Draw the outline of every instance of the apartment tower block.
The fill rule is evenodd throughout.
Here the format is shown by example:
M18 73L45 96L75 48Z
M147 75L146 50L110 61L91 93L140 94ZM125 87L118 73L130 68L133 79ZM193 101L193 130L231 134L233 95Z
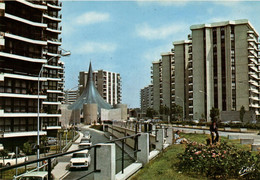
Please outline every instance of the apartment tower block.
M101 70L97 70L99 71L93 71L93 76L95 84L96 87L99 93L103 98L106 102L112 105L119 104L121 103L121 78L119 73L117 73ZM81 95L83 91L86 87L86 85L88 77L88 72L83 71L79 73L79 96Z
M60 129L59 119L61 115L58 107L61 103L58 99L63 99L63 86L58 86L59 82L62 85L62 81L64 66L59 59L61 40L59 36L61 33L61 25L60 27L61 17L60 13L61 7L61 2L56 1L32 1L18 0L16 1L0 1L0 20L1 24L0 29L0 131L4 131L4 137L36 136L37 132L38 84L38 78L41 68L43 68L39 78L40 86L39 91L40 107L40 129L55 130ZM42 130L39 135L46 134Z

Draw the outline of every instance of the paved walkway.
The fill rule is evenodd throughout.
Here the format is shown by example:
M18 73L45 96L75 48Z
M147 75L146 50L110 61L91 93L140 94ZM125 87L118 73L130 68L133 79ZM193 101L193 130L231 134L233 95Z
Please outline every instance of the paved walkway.
M52 171L52 173L54 177L55 180L58 180L63 178L68 172L67 167L69 164L69 162L58 162L58 163L54 168ZM74 142L68 150L68 151L72 151L78 149L78 145L80 142L83 136L83 135L80 131L79 134L80 135L78 139ZM69 155L65 155L67 156L71 156L71 154L67 154Z

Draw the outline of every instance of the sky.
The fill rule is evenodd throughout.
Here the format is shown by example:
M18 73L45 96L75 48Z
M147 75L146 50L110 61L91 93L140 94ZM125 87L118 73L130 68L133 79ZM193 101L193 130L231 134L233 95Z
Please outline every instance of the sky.
M63 1L62 12L62 48L71 51L71 56L61 58L65 63L65 88L66 90L75 88L78 84L78 76L80 71L88 71L89 63L91 61L93 70L104 70L119 73L121 77L122 85L122 103L127 105L131 108L140 107L140 90L145 87L151 84L151 67L153 61L158 61L161 57L161 53L170 51L173 47L172 42L182 40L187 40L187 36L191 33L190 28L191 25L242 19L248 19L254 27L260 34L260 2L254 1L160 1L108 1Z

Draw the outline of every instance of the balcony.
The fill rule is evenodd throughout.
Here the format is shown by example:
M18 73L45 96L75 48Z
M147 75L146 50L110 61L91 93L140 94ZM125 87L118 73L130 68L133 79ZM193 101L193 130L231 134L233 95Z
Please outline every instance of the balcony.
M59 66L47 65L46 64L42 66L46 68L57 69L62 70L63 68Z
M56 5L57 4L53 4L47 3L47 6L54 9L61 10L62 3L60 2Z
M11 58L19 60L31 62L38 63L45 63L48 61L45 59L31 58L29 57L18 55L10 53L2 52L0 52L0 56L4 57Z
M62 26L58 27L60 28L54 29L48 27L46 30L51 32L60 34L62 29Z
M0 97L6 97L15 98L19 98L34 99L38 99L38 95L24 94L9 93L0 93ZM45 95L39 95L39 99L45 99L48 97Z
M28 6L34 8L42 10L47 10L47 6L45 5L35 4L28 1L20 0L16 0L16 1Z
M62 43L62 39L61 38L59 39L51 39L47 40L47 43L57 45L61 45Z
M62 94L65 93L59 90L47 90L47 93L58 93Z
M11 19L24 23L34 26L38 27L47 28L47 24L36 22L30 21L26 19L24 19L20 17L15 16L7 13L5 13L5 17Z
M61 22L61 20L62 16L60 15L57 17L51 16L48 14L43 14L43 17L46 18L47 18L51 20Z
M42 104L49 105L61 105L61 102L55 102L43 101Z
M0 33L4 34L4 36L10 38L15 39L21 41L22 41L33 44L41 45L46 46L47 44L47 42L45 41L31 39L16 35L12 34L5 32L7 33L1 32Z

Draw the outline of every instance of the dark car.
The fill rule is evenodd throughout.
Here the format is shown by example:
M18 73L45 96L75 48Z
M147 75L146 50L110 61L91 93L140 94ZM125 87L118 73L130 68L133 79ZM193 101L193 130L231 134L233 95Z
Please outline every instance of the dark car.
M50 149L50 148L51 147L47 146L40 145L40 153L48 153ZM37 144L33 143L32 145L31 143L32 154L37 154Z

